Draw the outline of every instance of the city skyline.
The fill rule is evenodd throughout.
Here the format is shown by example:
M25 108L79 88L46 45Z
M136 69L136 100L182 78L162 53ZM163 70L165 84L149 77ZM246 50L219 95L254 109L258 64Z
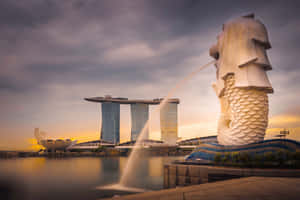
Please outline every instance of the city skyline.
M29 149L34 128L38 127L53 138L74 138L80 141L99 138L101 118L98 105L84 102L83 97L110 94L114 96L125 96L131 99L151 99L164 96L182 78L202 65L212 60L208 52L210 46L215 42L221 26L226 20L252 11L268 28L272 48L269 52L269 58L274 70L267 73L274 88L274 94L270 95L269 133L278 134L281 129L286 128L291 130L289 137L300 141L300 104L298 100L300 93L300 70L298 62L300 19L296 1L272 1L272 3L257 1L234 2L234 6L228 2L194 1L167 1L156 3L149 1L76 1L72 2L50 1L29 1L22 3L15 1L1 1L0 5L3 15L0 25L2 30L1 34L0 73L1 114L0 119L0 149ZM189 138L216 134L217 121L220 110L218 101L211 86L215 79L215 68L210 66L199 73L173 96L181 100L178 110L178 137ZM130 108L120 105L120 141L129 141L131 132ZM149 133L150 138L156 139L160 138L159 113L154 113L155 106L149 106L151 123Z

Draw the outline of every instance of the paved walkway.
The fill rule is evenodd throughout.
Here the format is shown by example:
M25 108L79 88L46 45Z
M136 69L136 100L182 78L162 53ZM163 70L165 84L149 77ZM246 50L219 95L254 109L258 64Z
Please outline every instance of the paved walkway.
M300 178L287 178L265 177L247 177L249 178L231 179L233 180L222 181L197 185L163 190L118 197L110 198L116 200L194 200L198 199L209 200L278 200L300 200Z

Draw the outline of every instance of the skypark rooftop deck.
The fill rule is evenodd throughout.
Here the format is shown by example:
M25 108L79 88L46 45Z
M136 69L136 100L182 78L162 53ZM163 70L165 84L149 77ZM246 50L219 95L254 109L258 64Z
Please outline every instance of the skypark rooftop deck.
M110 96L107 96L103 97L97 97L83 98L87 101L99 103L105 102L109 102L123 104L145 104L156 105L160 104L163 100L163 98L159 98L150 100L132 99L117 97L119 98L113 98ZM168 99L168 103L173 103L178 104L180 103L179 99L175 98L170 98L172 99Z

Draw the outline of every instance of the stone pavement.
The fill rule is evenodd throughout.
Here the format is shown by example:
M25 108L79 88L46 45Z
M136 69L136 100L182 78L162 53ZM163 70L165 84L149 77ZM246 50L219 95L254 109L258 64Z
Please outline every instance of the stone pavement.
M117 197L109 198L112 200L177 200L194 200L198 199L213 200L241 200L239 199L248 200L296 200L300 200L300 178L290 178L268 177L248 177L246 178L242 178L216 182L197 185L177 188L136 194Z

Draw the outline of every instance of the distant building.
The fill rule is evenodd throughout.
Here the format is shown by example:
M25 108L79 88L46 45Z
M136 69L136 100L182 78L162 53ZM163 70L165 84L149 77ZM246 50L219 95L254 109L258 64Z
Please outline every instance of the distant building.
M156 147L165 147L166 145L163 141L157 140L148 139L144 139L139 142L140 146L145 147L143 148ZM126 141L128 142L121 143L117 146L115 146L115 148L120 149L133 148L134 144L135 146L136 141Z
M279 135L275 135L275 137L279 137L281 139L285 139L287 135L289 135L290 132L288 132L290 131L284 128L285 129L281 130Z
M101 136L101 140L107 141L112 143L117 144L120 142L120 103L104 102L102 104L102 119Z
M139 135L143 129L149 118L149 106L148 104L138 103L136 104L131 104L131 127L131 140L133 141L137 140L137 139ZM149 137L149 127L147 127L146 131L145 129L144 138L142 139L148 139Z
M101 140L94 140L92 141L85 142L79 143L78 143L68 148L68 150L73 151L90 151L95 150L102 146L109 147L114 147L115 145L113 143Z
M179 103L167 102L162 108L160 111L160 118L161 134L161 138L166 144L171 145L176 145L176 142L178 138L178 125L177 108L177 104Z
M192 138L179 141L176 143L180 146L184 146L195 145L200 145L202 143L218 143L217 141L217 137L215 134L214 136L210 136L200 137Z
M34 134L38 144L43 146L46 149L44 150L50 152L61 151L65 151L70 147L75 144L76 144L76 141L72 141L71 139L46 139L46 135L44 132L40 132L39 128L35 128L34 130Z
M149 105L158 105L165 99L161 98L144 100L136 99L120 98L122 97L113 98L109 95L102 97L97 97L85 98L86 101L98 103L102 103L102 123L101 134L100 139L106 141L116 144L120 143L120 104L131 104L131 116L132 120L131 135L131 140L136 141L140 133L147 122L149 118ZM160 113L161 119L161 130L162 138L166 144L171 145L176 145L177 135L177 106L180 102L178 98L167 99L167 103L161 111ZM144 139L149 139L149 128L147 128Z

